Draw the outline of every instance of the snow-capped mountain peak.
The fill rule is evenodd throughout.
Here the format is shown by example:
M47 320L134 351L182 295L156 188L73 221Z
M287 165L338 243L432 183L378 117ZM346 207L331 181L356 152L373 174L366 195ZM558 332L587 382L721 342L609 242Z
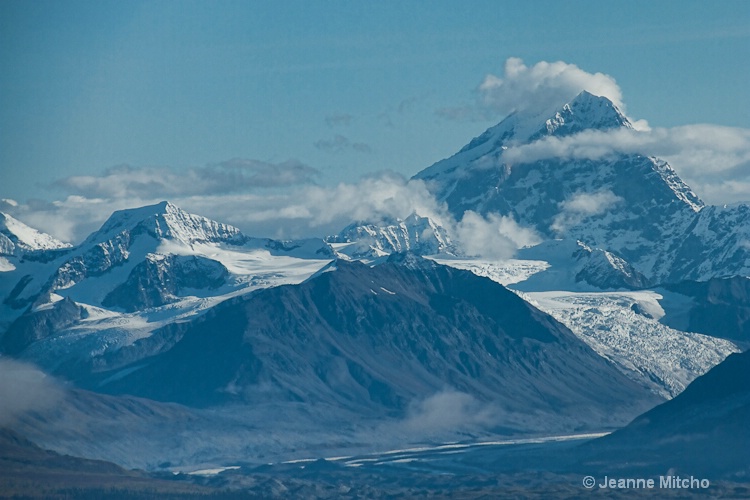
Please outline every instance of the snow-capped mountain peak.
M549 135L560 136L571 135L588 129L607 130L622 127L632 129L632 124L624 114L608 98L594 95L584 90L569 102L550 109L517 111L510 114L503 120L474 139L454 155L437 163L417 174L415 178L426 180L454 172L460 167L477 161L487 156L491 155L497 159L508 146L530 143Z
M52 250L71 247L71 245L60 241L48 234L39 231L30 227L9 215L4 213L0 212L0 255L14 255L25 252L41 250Z
M559 136L570 135L586 129L607 130L621 127L634 128L629 120L608 98L594 95L585 90L569 103L565 104L553 117L546 120L546 135L555 135ZM533 136L529 140L534 140L539 137Z
M175 253L204 257L194 246L208 245L212 248L225 244L233 248L243 245L248 239L235 227L188 213L172 204L165 201L158 204L114 212L98 231L94 232L82 243L64 254L56 254L44 259L35 259L50 263L48 267L38 269L32 278L19 283L12 298L14 309L18 310L33 302L44 303L51 294L65 289L66 296L71 294L87 303L98 305L108 290L127 279L129 274L150 254ZM170 268L186 268L180 261ZM90 278L96 278L96 284L90 285ZM152 268L146 268L143 273L148 274ZM156 269L152 275L159 275Z
M726 225L717 233L718 224L702 226L699 221L713 221L714 211L705 211L703 202L666 162L647 153L612 153L599 158L579 158L563 153L553 157L517 156L514 161L507 160L506 150L549 139L575 135L590 130L601 132L634 128L627 117L608 99L584 91L552 113L517 112L483 133L450 158L440 161L417 174L415 178L427 181L438 201L446 204L451 214L458 220L468 210L484 215L493 213L511 217L523 226L532 228L543 237L579 240L591 247L607 251L624 259L637 271L653 282L746 272L748 249L735 243L740 240L731 235L739 230ZM745 220L742 209L735 209L731 218L737 221ZM606 269L609 265L607 259L600 261ZM567 142L551 140L551 144ZM711 246L723 249L712 251Z
M240 230L232 226L200 216L191 214L183 210L167 201L163 201L157 204L138 208L121 210L114 212L98 231L92 234L85 243L95 244L101 242L110 240L118 234L125 232L130 232L135 234L146 233L157 239L177 240L188 245L199 242L232 242L241 243L244 238Z

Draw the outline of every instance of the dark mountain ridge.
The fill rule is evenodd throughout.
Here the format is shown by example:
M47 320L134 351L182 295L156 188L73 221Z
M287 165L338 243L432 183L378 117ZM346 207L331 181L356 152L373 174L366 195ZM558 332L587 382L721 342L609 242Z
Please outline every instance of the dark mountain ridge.
M732 354L724 361L694 381L679 395L636 418L632 423L608 436L586 444L581 450L587 455L586 461L592 464L604 462L609 465L612 476L621 471L654 473L696 475L714 480L718 477L746 481L750 472L750 359L750 352Z
M216 307L211 313L179 326L164 331L163 335L177 341L156 355L122 363L101 358L97 372L81 383L112 394L128 394L196 406L236 403L299 402L331 405L370 414L403 415L413 402L447 390L460 392L486 404L497 405L496 426L509 425L524 412L552 417L565 426L608 426L658 402L658 398L622 375L563 326L494 281L408 254L394 254L386 263L372 268L358 262L338 261L334 267L299 285L270 288ZM144 339L120 350L123 357L141 348L140 342L159 342L153 339Z

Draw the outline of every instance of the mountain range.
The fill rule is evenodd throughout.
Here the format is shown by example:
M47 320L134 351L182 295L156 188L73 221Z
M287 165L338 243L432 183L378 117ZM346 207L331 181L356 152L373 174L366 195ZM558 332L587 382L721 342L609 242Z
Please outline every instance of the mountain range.
M666 437L665 421L683 419L691 436L712 425L726 446L733 431L746 441L735 399L713 399L711 387L726 385L746 357L735 353L747 347L750 207L707 207L664 160L645 155L614 152L599 158L523 156L523 147L574 139L578 134L634 132L631 122L610 100L584 92L556 109L542 113L514 113L470 142L456 154L416 174L447 210L444 222L412 212L402 218L354 221L335 235L288 241L249 237L233 226L189 213L169 202L118 211L80 244L69 246L4 214L0 220L0 356L33 363L71 386L59 410L27 414L16 426L41 445L62 452L158 470L222 464L254 453L247 461L295 459L301 453L341 452L381 444L439 442L506 436L520 437L607 431L633 423L609 437L607 443L633 443L635 430ZM466 251L468 234L454 229L469 211L487 217L504 217L539 239L507 259L486 258ZM107 423L117 419L143 433L143 451L129 450ZM202 438L180 449L164 432L165 418L189 434L193 424ZM99 443L93 434L70 424L85 414L88 429L107 429ZM206 442L224 443L233 432L244 440L223 448Z

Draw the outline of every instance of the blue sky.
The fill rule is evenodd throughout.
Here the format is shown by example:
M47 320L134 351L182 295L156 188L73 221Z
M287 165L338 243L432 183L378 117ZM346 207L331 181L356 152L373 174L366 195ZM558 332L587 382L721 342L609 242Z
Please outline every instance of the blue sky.
M155 169L176 175L226 167L229 160L271 168L280 165L287 183L326 186L359 182L360 176L388 169L407 177L454 152L503 116L498 110L459 116L446 110L476 107L478 86L488 74L502 75L506 59L517 56L530 66L542 61L564 61L590 73L610 74L621 88L628 115L665 128L704 123L750 130L748 83L750 76L750 2L646 1L616 2L584 1L357 2L137 1L1 1L0 8L0 197L31 205L79 196L94 198L70 178L106 178L113 169ZM283 190L282 181L270 187Z

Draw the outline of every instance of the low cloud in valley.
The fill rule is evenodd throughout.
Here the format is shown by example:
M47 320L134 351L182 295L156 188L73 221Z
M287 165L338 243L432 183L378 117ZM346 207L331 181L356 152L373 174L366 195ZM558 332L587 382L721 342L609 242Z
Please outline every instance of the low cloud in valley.
M55 381L33 365L5 358L0 358L0 427L11 426L18 418L31 411L40 411L54 406L63 396L65 390Z

